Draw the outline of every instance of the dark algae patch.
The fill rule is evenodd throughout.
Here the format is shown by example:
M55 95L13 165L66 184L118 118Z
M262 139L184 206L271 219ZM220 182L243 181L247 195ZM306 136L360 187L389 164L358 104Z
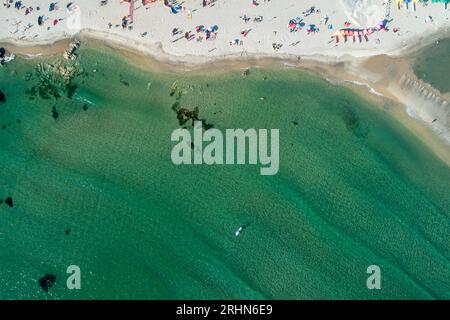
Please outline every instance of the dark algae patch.
M7 197L5 200L5 204L10 207L12 208L14 206L13 201L14 200L10 197Z
M345 124L348 130L352 132L356 137L361 138L367 138L369 131L368 127L362 120L358 114L357 111L352 108L348 102L342 106L342 117Z
M12 208L14 206L13 199L11 197L7 197L4 201L1 198L0 200L0 204L1 204L5 203L8 207Z
M61 61L56 61L52 63L41 63L37 65L34 71L34 75L28 75L26 76L30 81L35 80L36 84L27 91L31 99L35 99L37 97L44 99L48 99L53 98L58 99L64 96L71 99L75 93L77 86L74 82L75 78L83 74L83 70L77 63Z
M58 110L57 112L56 106L53 106L52 109L52 117L56 120L58 119L59 115Z
M39 285L43 291L48 292L56 282L56 276L52 274L46 274L38 280Z
M214 125L209 123L207 123L205 119L200 119L199 116L199 108L195 106L194 110L189 110L188 108L182 107L181 106L179 102L175 102L172 106L172 111L176 112L178 121L180 126L185 126L185 124L189 121L191 121L191 125L193 126L195 121L202 121L202 126L207 130L214 127Z
M6 97L5 93L1 90L0 91L0 103L6 103Z
M126 81L123 75L120 75L120 83L124 84L123 85L128 87L130 84L127 80Z

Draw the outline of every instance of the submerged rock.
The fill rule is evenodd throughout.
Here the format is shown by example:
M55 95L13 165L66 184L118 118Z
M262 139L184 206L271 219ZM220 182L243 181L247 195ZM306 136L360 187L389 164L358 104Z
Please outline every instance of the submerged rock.
M52 111L52 117L56 120L58 119L59 115L59 113L57 111L55 106L53 106Z
M5 199L5 204L12 208L13 206L13 199L10 197L9 197Z
M121 83L126 86L129 86L130 84L129 82L124 79L123 75L120 75L120 83Z
M205 130L208 130L214 127L214 125L206 122L206 120L199 118L199 111L198 107L194 108L194 110L192 111L186 108L182 107L181 106L179 102L177 100L172 106L172 110L177 113L177 118L180 126L181 126L186 129L185 125L190 119L193 127L195 121L201 121L202 125Z
M0 90L0 103L5 103L6 101L6 96L3 91Z
M37 83L30 89L26 93L30 95L30 99L34 99L38 96L44 99L49 99L53 97L57 99L66 96L71 100L78 86L73 83L76 77L83 75L84 73L83 69L76 63L68 63L57 61L57 62L45 64L39 63L35 69L35 76ZM27 75L25 79L32 79L34 75Z
M189 109L185 108L180 108L177 112L177 119L179 120L179 124L182 125L184 125L187 121L192 120L192 123L199 120L198 115L199 115L198 108L195 108L194 111L190 111Z
M41 288L46 292L48 292L51 287L53 286L56 281L56 276L52 274L46 274L44 277L40 278L38 282Z

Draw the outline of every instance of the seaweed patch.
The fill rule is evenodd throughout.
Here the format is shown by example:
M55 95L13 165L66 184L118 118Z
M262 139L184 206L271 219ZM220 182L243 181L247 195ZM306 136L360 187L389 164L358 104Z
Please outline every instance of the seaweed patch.
M203 128L206 130L210 129L214 127L214 125L206 122L204 119L200 119L199 116L199 108L195 106L194 110L189 110L188 108L182 107L180 103L177 101L172 105L172 109L175 113L176 111L178 121L180 126L184 126L188 121L191 121L191 125L194 126L194 122L197 121L202 121Z
M58 119L59 115L58 111L56 110L56 106L53 106L52 109L52 117L56 120Z
M46 292L48 292L51 287L55 284L56 280L56 276L52 274L45 274L44 276L40 278L38 282L41 289L45 291Z
M6 97L5 93L1 90L0 91L0 103L6 103Z
M180 126L186 129L186 123L191 122L191 126L193 127L195 121L201 121L204 129L207 130L213 128L214 124L208 123L205 119L201 119L199 115L200 114L198 106L191 110L186 107L182 106L180 101L184 94L188 94L189 90L194 91L195 87L191 85L187 85L183 86L178 84L178 81L175 81L171 86L169 95L173 97L175 96L176 101L172 105L171 109L177 114L177 118ZM207 83L207 87L209 86Z
M131 84L127 81L126 81L122 74L120 74L120 83L121 83L126 86L128 86Z
M5 200L5 204L10 207L12 208L14 206L13 201L14 200L10 197L7 197Z
M352 132L356 137L361 138L367 138L369 132L369 128L362 122L358 115L349 105L345 105L343 108L343 113L342 117L345 124L348 130Z
M73 97L77 88L77 85L73 83L74 79L84 73L83 69L76 63L72 62L65 62L57 61L57 62L45 64L41 63L37 65L34 71L34 74L27 74L26 77L29 81L36 78L37 83L32 87L26 93L30 95L30 99L34 99L38 96L44 99L49 99L53 97L57 99L65 96L70 99Z
M8 206L12 208L14 206L13 199L11 197L7 197L4 201L0 199L0 204L4 203L3 202Z

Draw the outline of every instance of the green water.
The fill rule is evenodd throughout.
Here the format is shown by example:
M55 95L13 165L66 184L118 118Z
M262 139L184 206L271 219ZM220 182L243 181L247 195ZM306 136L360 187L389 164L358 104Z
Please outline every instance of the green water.
M444 93L450 93L450 83L449 79L450 71L450 38L442 40L437 44L435 43L423 49L418 55L414 64L414 70L417 76L430 84Z
M163 299L220 298L271 299L354 298L359 299L450 298L450 223L450 170L406 129L383 112L346 89L336 87L309 73L293 70L275 71L253 70L247 78L238 72L217 76L202 76L148 73L138 70L110 53L83 49L80 60L88 75L77 80L78 88L73 99L32 100L24 93L33 83L24 79L38 61L16 61L0 72L0 89L6 93L7 102L0 105L0 141L0 198L13 197L14 208L0 204L0 298L64 299L87 298ZM258 166L176 166L172 164L170 135L179 124L171 108L177 97L169 95L175 79L179 88L184 88L181 105L200 109L200 116L218 128L280 128L280 172L274 176L260 176ZM367 290L367 266L377 264L382 269L382 290ZM68 290L66 269L70 264L81 267L81 290ZM56 282L49 292L43 292L37 280L47 273L56 275ZM239 226L248 222L249 226L238 238L233 234ZM60 117L54 121L51 111L55 105ZM83 99L94 103L84 112Z

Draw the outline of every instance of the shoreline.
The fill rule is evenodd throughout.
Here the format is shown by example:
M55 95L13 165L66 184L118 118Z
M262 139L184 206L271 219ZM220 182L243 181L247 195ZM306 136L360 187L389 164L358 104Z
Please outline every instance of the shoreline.
M116 35L104 37L102 32L92 32L87 30L75 36L62 39L54 38L49 45L25 45L6 43L0 45L26 59L54 56L62 53L70 42L75 38L79 39L85 45L98 49L105 48L116 52L130 63L139 68L152 72L187 72L199 75L212 72L220 74L251 68L262 68L271 70L290 69L306 70L314 73L335 85L345 86L381 108L388 103L392 105L387 112L407 128L424 143L442 160L450 167L450 131L445 126L436 128L429 124L429 115L425 112L421 118L414 118L409 115L407 110L409 103L420 107L421 102L419 97L410 98L408 92L403 92L399 83L399 74L403 75L427 85L416 77L412 70L411 65L414 54L433 43L441 35L436 35L425 42L420 42L421 46L405 48L389 55L377 55L366 57L356 57L346 56L341 59L337 57L317 56L313 58L306 56L280 55L253 55L241 56L231 55L224 57L197 57L195 59L179 60L167 53L161 48L152 48L144 46L130 46L130 40ZM392 63L402 65L393 73L389 74L380 65L388 65ZM442 94L434 89L435 94L445 101L450 102L449 95Z
M369 59L376 56L385 55L393 57L400 57L413 54L432 44L438 40L450 37L450 26L442 26L427 37L421 36L405 45L402 45L393 50L383 50L363 49L345 51L331 54L327 53L323 50L319 52L293 54L276 52L272 53L265 53L245 51L245 55L243 52L209 56L200 54L196 55L190 54L176 55L169 51L165 50L161 42L151 43L149 44L114 33L86 28L74 34L65 34L62 36L56 36L43 40L38 41L34 40L16 40L12 38L6 38L0 39L0 46L7 48L13 48L20 53L32 51L38 49L44 52L49 51L49 54L62 52L59 46L61 43L68 44L74 39L87 40L96 40L110 44L123 50L138 52L162 63L182 65L190 67L197 67L211 63L222 62L232 60L247 60L268 59L281 60L289 62L295 61L299 59L327 63L338 63L358 59ZM55 51L55 47L59 48Z

